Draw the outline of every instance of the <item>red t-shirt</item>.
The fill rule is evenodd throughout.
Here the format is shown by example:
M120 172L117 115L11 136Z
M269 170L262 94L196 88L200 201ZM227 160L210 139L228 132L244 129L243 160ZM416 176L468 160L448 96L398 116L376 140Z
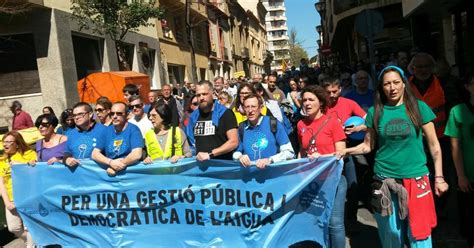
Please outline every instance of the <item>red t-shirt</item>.
M339 97L337 102L336 105L331 108L328 108L327 113L327 115L330 115L334 117L339 120L342 125L344 124L346 120L352 116L358 116L364 118L366 114L366 112L354 101L350 99L342 97Z
M19 114L13 117L12 130L20 130L32 127L34 126L32 119L30 115L24 111L21 111Z
M327 115L323 115L321 118L313 120L306 118L298 122L297 127L298 135L301 145L301 152L302 156L307 156L307 154L311 154L317 152L320 154L330 154L335 152L335 143L346 139L345 133L341 127L341 125L336 118L330 117ZM329 118L327 122L317 134L320 127L324 123L327 118ZM316 134L317 132L316 137L312 137Z

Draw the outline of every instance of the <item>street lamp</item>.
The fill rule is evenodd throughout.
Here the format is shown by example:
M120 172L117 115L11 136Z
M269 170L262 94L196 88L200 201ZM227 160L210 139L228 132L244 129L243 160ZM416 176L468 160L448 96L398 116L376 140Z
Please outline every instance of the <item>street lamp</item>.
M316 31L319 33L323 32L322 31L322 27L323 26L320 25L316 26Z
M322 14L325 10L325 2L321 1L319 2L318 2L314 4L316 9L318 13L322 16Z

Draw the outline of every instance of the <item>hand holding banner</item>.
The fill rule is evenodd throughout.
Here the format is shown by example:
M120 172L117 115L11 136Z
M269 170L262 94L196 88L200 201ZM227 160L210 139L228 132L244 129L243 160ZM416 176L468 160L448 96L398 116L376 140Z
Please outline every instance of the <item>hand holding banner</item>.
M14 200L23 220L38 245L60 244L64 247L90 246L99 247L210 247L285 247L304 240L313 240L327 247L328 221L343 163L332 157L313 161L302 159L275 164L263 170L243 167L233 161L213 160L200 163L193 159L185 159L177 164L162 161L146 166L142 164L130 167L115 177L109 177L99 165L92 161L84 160L78 168L71 169L60 164L49 166L39 162L36 167L13 166Z

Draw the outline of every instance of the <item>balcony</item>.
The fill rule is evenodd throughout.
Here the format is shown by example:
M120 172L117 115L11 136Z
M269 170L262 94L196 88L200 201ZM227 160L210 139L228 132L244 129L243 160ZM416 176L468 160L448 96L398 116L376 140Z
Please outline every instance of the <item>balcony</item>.
M289 40L289 36L285 35L280 35L282 36L269 36L267 37L268 41L274 41L285 40Z
M288 30L288 29L287 25L272 26L270 25L268 26L267 27L267 32L270 31L286 30Z
M270 12L271 11L286 11L286 10L285 6L281 4L282 5L269 5L267 10Z
M273 49L272 49L273 51L278 50L290 50L290 46L287 44L285 45L273 45Z
M286 21L287 20L286 16L282 15L278 15L280 16L271 16L267 19L270 21L275 21L282 20Z
M375 2L377 2L377 0L361 0L357 1L349 0L339 0L334 2L334 12L336 15L351 9L354 8L365 5Z

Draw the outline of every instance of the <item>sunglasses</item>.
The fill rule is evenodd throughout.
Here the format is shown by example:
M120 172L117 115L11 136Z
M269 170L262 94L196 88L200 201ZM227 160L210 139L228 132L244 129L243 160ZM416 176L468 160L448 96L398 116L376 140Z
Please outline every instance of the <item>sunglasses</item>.
M38 126L37 128L44 127L45 128L49 128L51 125L51 123L47 122L41 122Z
M116 115L117 116L121 117L125 115L125 112L110 112L109 116L110 115L112 117Z
M143 106L143 104L137 104L133 105L130 105L130 108L133 109L138 108L142 108Z
M100 113L104 112L106 110L103 108L97 108L96 107L95 112Z
M194 106L198 106L199 104L199 102L192 102L193 107Z

